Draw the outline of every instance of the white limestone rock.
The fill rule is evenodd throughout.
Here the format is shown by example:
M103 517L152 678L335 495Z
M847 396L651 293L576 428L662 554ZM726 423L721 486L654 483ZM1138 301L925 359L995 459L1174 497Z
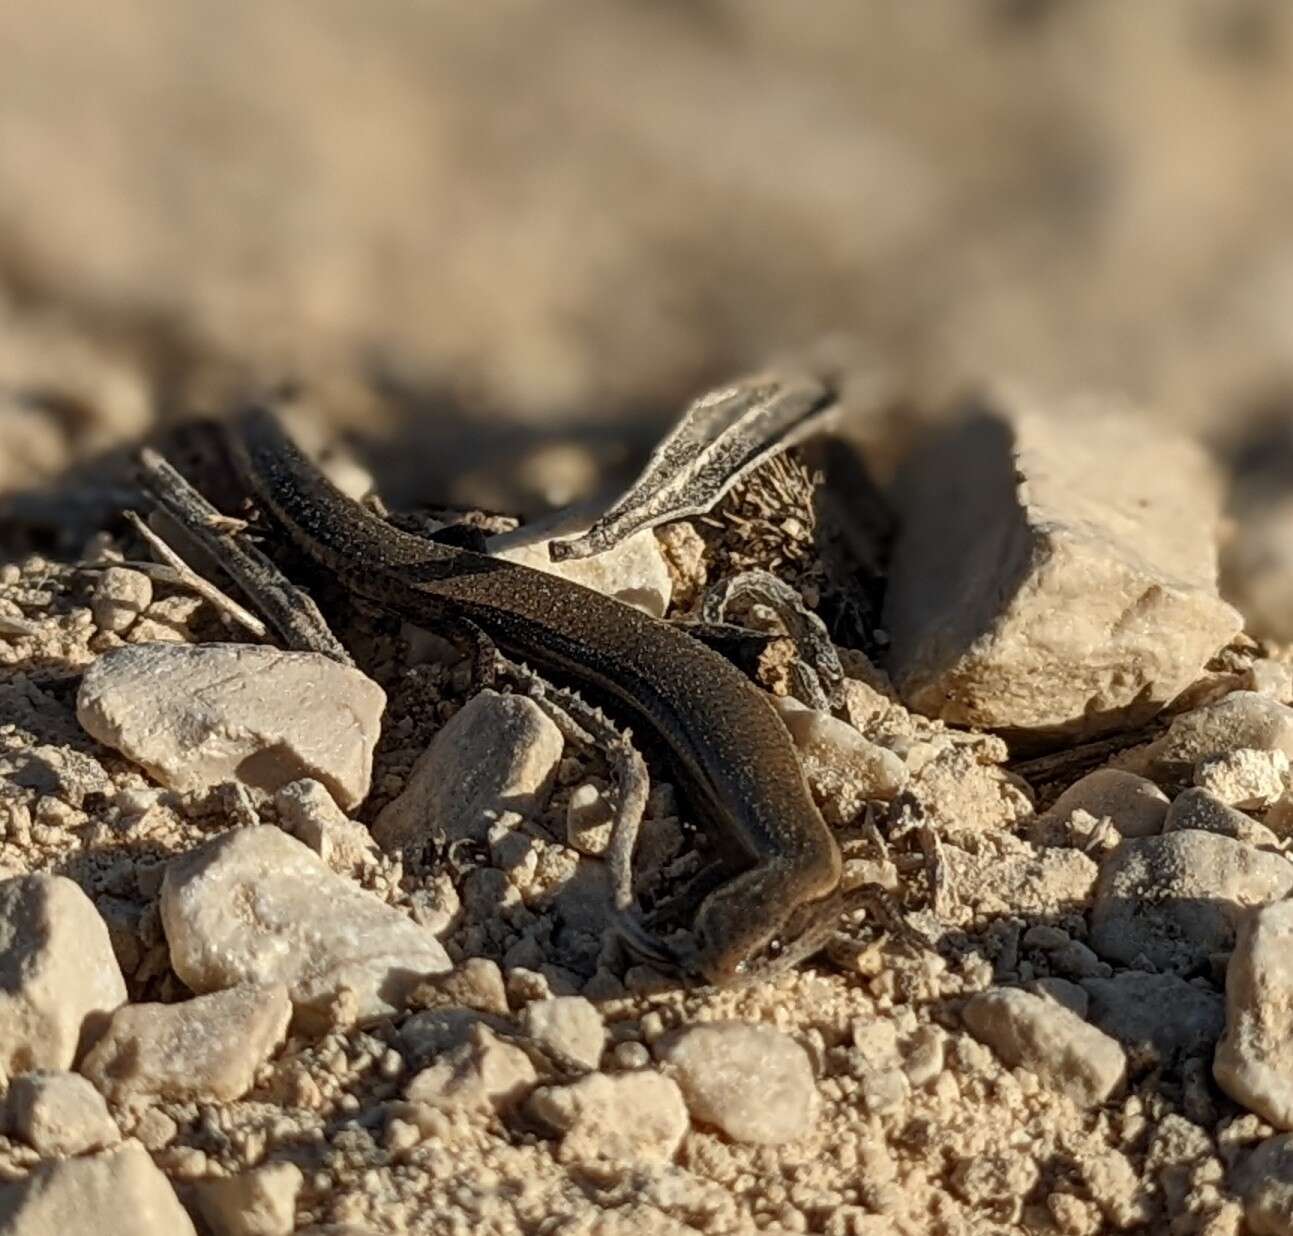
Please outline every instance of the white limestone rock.
M540 813L548 798L565 743L555 723L530 698L487 690L474 697L439 732L415 764L405 790L382 810L373 825L373 835L384 849L393 850L422 839L487 841L492 828L508 819L515 821Z
M87 1079L75 1073L58 1071L29 1073L11 1081L4 1103L5 1123L11 1132L32 1147L44 1158L72 1156L117 1145L120 1134L103 1097Z
M382 688L357 670L318 654L239 644L145 644L114 649L98 658L85 674L77 699L77 718L93 737L140 765L161 784L180 791L199 791L230 780L270 792L305 776L321 781L344 810L358 805L367 794L385 698Z
M347 879L334 874L311 850L275 827L264 826L227 832L167 865L159 907L173 967L182 980L197 993L216 991L242 984L287 984L300 1023L315 1026L327 1023L331 1004L346 992L358 1021L370 1021L398 1011L420 980L452 969L449 958L433 934Z
M1185 830L1122 842L1101 866L1091 918L1090 942L1095 951L1108 961L1129 965L1143 956L1159 969L1191 974L1205 966L1210 955L1231 948L1237 924L1246 909L1283 898L1293 889L1293 864L1283 857L1210 832Z
M1203 454L1191 443L1145 425L1119 407L1079 398L1057 416L1040 415L1028 395L1007 389L993 395L988 411L943 431L907 463L894 490L900 525L884 619L893 641L890 670L909 708L959 724L1092 735L1144 721L1191 684L1210 657L1242 628L1241 616L1216 594L1218 489Z
M542 1087L534 1092L527 1105L528 1115L562 1135L557 1157L564 1162L657 1163L673 1159L689 1126L687 1108L678 1085L672 1079L646 1070L613 1075L593 1072L571 1084Z
M1077 1104L1085 1106L1100 1104L1120 1090L1126 1078L1127 1058L1122 1046L1113 1038L1088 1023L1057 1002L1017 989L993 989L973 996L962 1011L965 1024L973 1036L990 1047L1007 1067L1023 1066L1035 1073L1044 1083L1068 1095Z
M105 1027L112 1012L127 1000L127 990L105 925L95 906L76 883L62 876L28 875L0 881L0 1074L11 1076L37 1069L69 1069Z
M175 1004L127 1004L116 1012L107 1031L82 1061L81 1071L107 1097L119 1104L144 1095L170 1100L229 1101L240 1098L252 1087L256 1071L284 1041L293 1009L286 986L242 986L203 995Z

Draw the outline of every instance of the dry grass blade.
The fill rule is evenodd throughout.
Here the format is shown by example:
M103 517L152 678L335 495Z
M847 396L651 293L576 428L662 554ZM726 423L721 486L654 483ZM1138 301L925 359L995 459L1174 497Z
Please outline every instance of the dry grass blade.
M747 473L774 454L795 444L817 427L818 417L834 405L834 395L813 377L764 375L712 391L691 403L674 429L660 442L635 484L584 535L570 540L551 542L550 553L554 561L587 557L603 552L639 530L708 511Z

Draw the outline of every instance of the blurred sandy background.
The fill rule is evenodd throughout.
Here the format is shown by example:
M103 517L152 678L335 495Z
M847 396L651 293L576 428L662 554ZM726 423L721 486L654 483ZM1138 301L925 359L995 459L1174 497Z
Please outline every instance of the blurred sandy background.
M605 469L625 468L697 387L829 338L832 356L883 369L893 404L937 411L964 382L1008 373L1051 387L1112 387L1211 440L1234 473L1241 531L1229 556L1232 585L1267 628L1278 627L1293 591L1293 385L1293 8L1279 0L672 0L638 3L189 0L0 0L0 491L27 490L135 439L158 419L218 407L248 381L304 380L317 413L370 431L387 445L369 456L397 497L536 500L577 495Z

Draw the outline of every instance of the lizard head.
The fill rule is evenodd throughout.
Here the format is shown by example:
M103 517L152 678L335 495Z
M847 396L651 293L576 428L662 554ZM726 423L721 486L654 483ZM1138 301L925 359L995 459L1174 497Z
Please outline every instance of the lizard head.
M845 905L837 885L815 896L778 907L766 893L764 873L753 870L713 891L700 906L694 929L698 947L689 967L708 981L721 986L750 981L788 969L821 951L835 930Z

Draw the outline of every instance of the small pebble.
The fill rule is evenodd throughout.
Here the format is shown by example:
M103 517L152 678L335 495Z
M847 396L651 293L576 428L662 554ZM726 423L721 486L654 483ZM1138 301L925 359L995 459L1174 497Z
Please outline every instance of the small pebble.
M1084 1106L1100 1104L1122 1088L1126 1078L1127 1062L1123 1048L1113 1039L1060 1005L1019 989L995 989L973 996L963 1010L965 1025L976 1038L988 1045L1009 1068L1021 1066L1032 1070L1044 1082Z
M1262 809L1276 801L1284 792L1287 786L1290 765L1288 756L1281 750L1265 751L1243 747L1200 760L1194 771L1195 785L1209 792L1220 801L1239 809Z
M654 1055L678 1082L694 1120L716 1126L734 1141L774 1146L806 1135L817 1118L819 1103L811 1063L802 1047L773 1026L740 1022L716 1022L682 1028L652 1043Z

